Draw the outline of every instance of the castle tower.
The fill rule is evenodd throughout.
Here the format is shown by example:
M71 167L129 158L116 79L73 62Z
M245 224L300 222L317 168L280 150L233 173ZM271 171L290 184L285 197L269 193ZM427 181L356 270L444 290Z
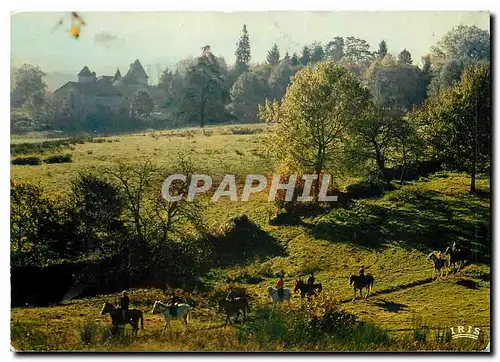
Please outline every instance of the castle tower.
M148 86L148 76L138 59L136 59L134 63L131 63L129 70L123 78L125 84L134 85L141 85Z
M78 76L78 82L81 83L88 83L95 82L96 79L95 72L90 72L89 68L86 66L84 66L77 76Z
M123 78L121 74L119 69L118 68L112 80L112 84L115 86L119 86L122 85L123 81Z

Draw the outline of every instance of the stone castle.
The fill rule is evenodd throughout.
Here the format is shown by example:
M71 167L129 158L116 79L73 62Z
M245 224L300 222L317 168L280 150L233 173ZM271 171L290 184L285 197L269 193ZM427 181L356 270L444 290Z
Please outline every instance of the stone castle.
M69 104L69 98L73 107L78 106L86 112L91 112L100 107L104 107L111 112L115 113L128 112L131 100L133 96L138 90L143 89L147 91L152 97L156 108L161 108L164 100L164 92L160 89L148 85L148 76L138 59L131 63L129 69L123 77L118 68L114 76L98 76L86 66L77 74L78 82L68 82L54 92L52 97L57 105Z

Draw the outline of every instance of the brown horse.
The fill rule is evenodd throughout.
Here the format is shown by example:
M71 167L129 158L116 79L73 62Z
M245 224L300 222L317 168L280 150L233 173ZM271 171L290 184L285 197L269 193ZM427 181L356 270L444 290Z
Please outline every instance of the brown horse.
M472 258L472 254L470 250L466 248L462 247L453 249L453 248L448 246L444 252L446 255L450 255L450 261L449 263L451 267L453 264L453 272L456 272L456 264L458 264L458 272L465 265L465 261L469 260L469 262Z
M123 325L130 324L132 327L134 335L137 335L138 329L138 324L140 319L141 329L144 329L143 324L143 316L142 311L137 309L127 310L127 320L123 319L122 308L116 308L110 303L105 302L100 314L104 315L109 312L112 320L112 331L115 335L118 331L118 326Z
M368 299L367 298L370 293L374 283L374 279L372 275L368 274L366 276L356 275L351 275L349 281L353 288L354 293L354 297L353 301L357 300L356 299L356 291L359 290L360 292L360 297L363 298L362 292L362 288L366 288L367 292L364 299Z
M220 299L218 303L219 308L219 312L226 311L226 325L230 323L230 317L235 314L236 314L235 322L236 320L237 322L240 312L243 316L243 323L246 319L246 314L249 309L249 304L247 299L242 297L237 297L232 300Z
M316 291L321 293L322 289L322 285L321 283L313 284L308 284L304 283L301 279L299 279L295 281L294 293L295 293L299 290L300 290L301 298L303 299L306 295L309 297L313 295L316 295Z

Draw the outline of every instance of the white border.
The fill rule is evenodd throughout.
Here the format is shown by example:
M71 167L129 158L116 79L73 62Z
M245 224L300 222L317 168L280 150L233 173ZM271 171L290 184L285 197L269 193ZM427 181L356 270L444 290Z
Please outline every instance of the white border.
M306 1L293 0L272 2L263 0L255 0L244 2L215 0L172 2L143 0L139 2L125 3L117 0L107 1L90 0L70 3L62 0L19 0L13 3L5 1L1 2L1 41L0 48L4 50L2 60L1 84L3 93L1 99L4 117L0 122L2 140L0 144L2 154L1 161L4 172L0 183L1 231L2 240L1 247L1 289L4 297L0 298L1 306L0 334L2 361L13 359L15 355L10 352L10 295L10 286L9 253L9 181L6 175L10 175L9 154L9 92L6 85L10 82L9 70L10 58L10 13L20 11L117 11L132 11L177 10L204 11L209 10L220 11L317 10L357 10L361 11L370 10L488 10L496 12L498 1L488 0L462 1L439 1L423 0L410 2L381 0L377 1L370 0L337 2L312 0ZM265 360L274 356L250 355L242 355L212 356L208 353L205 358L232 358L238 359L257 358ZM338 360L363 358L358 355L322 356ZM387 357L404 358L413 357L414 355L373 356L369 354L370 358L383 358ZM158 358L177 359L178 355L159 355ZM105 356L83 356L93 360L103 360ZM498 279L495 274L493 290L498 291ZM495 171L494 186L496 192L498 183L498 175ZM498 348L498 333L494 333L495 338L494 349ZM439 357L435 355L425 355L425 359L434 360ZM496 213L493 225L499 225L500 218ZM311 354L299 356L306 359L319 357ZM498 147L495 147L494 161L499 158ZM498 245L495 249L494 260L498 262ZM494 315L493 326L497 325L497 311ZM65 361L70 356L59 356ZM194 358L182 355L181 359ZM448 358L457 358L452 353ZM284 358L300 357L288 355ZM466 358L480 358L469 355ZM495 102L499 92L495 92Z

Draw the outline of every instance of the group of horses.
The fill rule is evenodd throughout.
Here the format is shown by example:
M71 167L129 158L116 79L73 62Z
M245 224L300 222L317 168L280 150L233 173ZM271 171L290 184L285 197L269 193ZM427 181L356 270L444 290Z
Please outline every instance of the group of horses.
M119 330L120 326L123 326L129 324L132 326L133 334L136 335L138 331L140 322L141 329L144 329L143 322L143 314L141 310L137 309L133 309L126 311L126 317L124 318L122 308L116 308L112 303L105 302L100 314L102 316L109 313L112 321L112 331L115 335ZM167 305L159 301L155 301L151 314L157 314L161 313L163 315L165 320L164 329L169 325L171 320L176 319L182 320L186 326L190 315L190 306L184 303L180 303L173 307Z
M121 326L129 324L132 326L133 334L137 335L140 326L143 330L143 314L141 310L137 309L127 310L125 318L121 308L117 308L111 303L105 302L101 310L101 316L109 314L112 321L112 331L115 335ZM162 314L165 320L163 331L167 328L172 320L181 320L186 327L190 316L191 309L189 305L185 303L179 303L174 306L170 306L160 301L155 301L151 313L154 314ZM244 322L246 321L246 317L249 310L249 302L247 296L239 296L230 300L221 298L218 302L218 311L227 313L225 321L226 325L231 322L231 317L235 315L235 321L238 321L238 317L242 316ZM354 301L356 298L356 293L359 289L361 298L363 298L362 289L366 287L367 291L365 298L366 299L371 291L374 280L370 274L365 276L351 275L349 281L354 291ZM301 279L297 279L293 289L293 293L300 292L301 299L316 296L323 288L321 283L304 283ZM283 288L283 295L280 297L278 289L270 286L268 289L268 296L274 305L283 301L290 300L292 295L291 289L287 288Z
M445 257L438 257L435 252L431 252L427 257L428 260L432 260L434 265L432 279L439 277L441 278L448 275L451 269L455 272L459 271L464 265L467 260L471 260L472 256L471 250L465 247L457 245L455 242L453 245L447 247L442 255Z
M440 258L433 252L426 257L434 262L433 279L438 273L442 278L445 271L448 276L449 269L453 266L453 271L460 270L463 266L465 262L471 258L471 251L464 247L460 247L455 242L452 246L448 246L444 252L445 258ZM128 324L132 325L133 333L137 334L140 322L141 329L143 329L143 312L137 309L128 310L124 320L121 308L116 308L110 303L105 303L101 311L101 315L110 314L112 321L112 329L114 333L117 332L119 327ZM174 307L166 305L160 301L155 301L151 314L162 314L165 320L163 330L167 328L172 320L181 320L187 326L191 310L189 305L184 303L179 303ZM249 309L249 302L247 296L239 296L230 300L221 298L218 302L218 311L226 313L226 325L231 322L231 317L235 315L235 321L238 321L238 317L242 316L244 323ZM349 279L349 284L353 287L354 296L353 301L356 301L357 291L359 291L360 296L363 300L363 289L367 289L364 299L368 297L372 290L374 279L372 275L368 274L366 275L351 275ZM322 291L323 288L321 283L304 283L301 279L297 279L294 284L293 293L300 292L301 299L307 297L308 299ZM278 289L271 286L268 289L268 296L274 305L283 301L290 301L292 294L291 288L283 288L281 297Z

